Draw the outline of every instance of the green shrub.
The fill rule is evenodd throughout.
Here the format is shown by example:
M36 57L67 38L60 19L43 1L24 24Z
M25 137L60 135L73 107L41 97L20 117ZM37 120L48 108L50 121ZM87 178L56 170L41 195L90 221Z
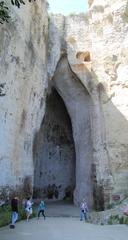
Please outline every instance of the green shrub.
M114 224L118 224L120 219L119 215L111 215L108 221L109 226L110 225Z
M10 17L8 12L8 8L4 2L5 1L0 1L0 24L3 24L4 22L8 22Z
M77 15L75 12L72 12L68 14L70 15L68 16L73 17Z
M124 220L124 224L128 225L128 218L127 216Z
M124 217L123 216L119 218L119 224L124 224Z
M108 203L107 209L111 209L114 208L114 203L110 203L109 205Z
M113 220L111 218L108 220L108 224L111 225L113 224Z
M116 215L111 215L108 221L109 226L110 225L115 224L127 224L128 226L128 217Z
M11 223L11 207L9 206L5 206L2 208L0 208L0 227L2 227L7 225ZM24 209L22 205L20 205L19 208L18 221L20 221L26 219L26 215ZM37 213L36 211L36 207L33 207L33 212L31 216L29 217L32 218L36 217Z

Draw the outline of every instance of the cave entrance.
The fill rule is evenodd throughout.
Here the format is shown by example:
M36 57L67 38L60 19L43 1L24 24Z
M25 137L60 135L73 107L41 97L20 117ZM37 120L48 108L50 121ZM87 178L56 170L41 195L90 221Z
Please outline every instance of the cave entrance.
M35 138L34 145L34 194L36 198L41 197L48 199L59 200L67 199L69 200L73 200L73 193L75 188L76 182L75 184L76 179L75 174L76 163L75 156L75 149L72 131L72 126L70 118L64 103L57 91L53 88L49 96L47 95L45 116L41 125L40 131L38 133Z
M93 153L91 116L92 108L92 102L91 97L87 89L81 82L77 75L72 70L66 56L62 56L57 65L52 81L53 88L50 95L47 97L45 117L44 118L40 130L36 135L34 142L33 152L34 154L34 186L36 197L39 196L61 200L67 198L73 199L74 204L78 206L84 197L86 199L89 208L93 207L94 200L94 196L96 172L92 169L93 163Z

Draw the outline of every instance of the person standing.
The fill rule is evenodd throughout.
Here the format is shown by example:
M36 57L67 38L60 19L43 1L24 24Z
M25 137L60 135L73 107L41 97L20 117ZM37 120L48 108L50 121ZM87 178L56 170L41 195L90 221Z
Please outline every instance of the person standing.
M14 197L11 201L11 211L12 209L11 223L10 228L15 228L15 224L18 219L18 197Z
M81 201L80 210L80 221L84 220L83 219L83 217L86 222L87 216L88 209L87 204L84 198L82 202Z
M41 201L38 208L38 219L39 219L41 212L42 214L42 216L44 217L44 221L46 217L45 214L45 205L44 201Z
M31 199L32 198L28 197L25 203L25 208L27 220L28 222L30 215L31 215L33 211L32 210L32 206L33 202L32 204Z

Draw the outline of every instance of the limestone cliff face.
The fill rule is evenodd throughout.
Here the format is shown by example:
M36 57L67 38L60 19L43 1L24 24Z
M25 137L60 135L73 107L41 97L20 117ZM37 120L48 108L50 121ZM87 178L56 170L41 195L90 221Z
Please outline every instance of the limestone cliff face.
M46 58L47 32L47 18L46 1L40 0L32 4L28 3L19 10L12 6L10 6L12 14L10 23L1 25L0 28L0 137L1 141L0 148L0 187L4 187L6 189L15 189L16 186L22 186L28 184L28 189L31 185L33 180L33 142L34 136L40 126L44 113L46 89L46 80L47 75L46 68L47 56Z
M127 104L128 95L128 5L126 0L121 1L113 0L90 0L89 3L90 8L87 14L66 17L59 15L51 15L49 25L49 38L47 41L47 33L48 29L46 7L46 3L42 0L38 0L33 5L27 4L19 10L12 8L12 19L11 23L2 25L0 29L0 137L1 141L0 148L0 187L2 192L2 187L14 190L18 186L31 188L34 180L36 188L40 185L45 178L45 188L49 182L47 175L50 180L50 184L62 181L61 197L64 196L64 188L68 190L71 186L74 191L74 202L78 204L85 195L89 205L102 208L108 204L115 194L125 195L128 191L128 102ZM48 99L53 99L46 101L46 91L47 87L53 87ZM61 113L65 104L71 123L65 113L65 118ZM59 99L52 106L52 101L60 96L63 100L64 104L59 104ZM58 115L52 112L58 103ZM42 121L45 113L45 102L48 107L46 113L44 121ZM72 177L66 178L66 174L72 173ZM61 138L61 144L57 140ZM66 172L62 169L66 166ZM57 92L55 98L54 91ZM69 163L70 154L72 156ZM47 165L50 161L50 167ZM70 139L69 143L66 139ZM75 191L73 188L75 184Z
M94 1L91 6L89 13L90 15L90 19L89 23L90 27L90 36L92 44L92 69L94 73L93 78L99 83L96 84L99 94L100 110L101 108L102 114L103 140L104 148L106 151L110 170L113 178L113 193L127 193L128 191L127 185L128 179L128 157L127 153L128 145L128 111L127 107L128 91L128 56L127 52L128 42L128 19L127 15L128 11L128 3L126 0L122 1L118 1Z
M73 127L73 132L76 149L76 166L78 166L76 177L76 184L75 197L77 203L84 196L89 194L91 200L91 193L97 200L99 195L103 194L104 201L107 204L114 194L121 194L124 196L128 191L128 160L128 112L127 108L128 90L128 64L127 53L128 41L128 30L127 1L111 1L95 0L90 2L90 7L89 11L86 15L72 16L66 17L60 15L52 16L49 31L49 57L48 72L49 80L52 80L52 85L57 89L64 101L70 115ZM75 74L79 81L85 89L85 93L80 88L80 86L74 87L73 83L67 83L67 77L64 77L64 70L62 76L60 71L60 80L58 80L58 67L65 54L67 54L67 60L70 66L70 70ZM92 144L92 155L86 149L85 144L91 143L86 132L90 127L79 117L87 110L91 125L91 130L90 132ZM86 167L90 169L90 180L84 182L84 178L87 173ZM87 190L88 181L91 182L92 181L92 193ZM88 100L81 99L82 93L86 95L88 91ZM79 125L83 126L83 137L80 133ZM85 162L85 176L82 171ZM88 156L92 160L86 160L86 152ZM75 112L72 108L75 100ZM64 61L61 66L66 66ZM73 95L77 96L76 101ZM79 103L83 111L80 110Z

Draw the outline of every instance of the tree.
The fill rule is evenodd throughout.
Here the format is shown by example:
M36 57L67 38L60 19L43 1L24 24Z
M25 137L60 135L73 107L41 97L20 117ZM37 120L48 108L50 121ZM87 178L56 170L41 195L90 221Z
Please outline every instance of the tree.
M0 23L3 24L5 22L9 22L9 18L10 18L9 14L9 10L5 3L5 1L0 1ZM13 6L14 5L19 8L20 8L21 4L24 4L25 6L25 0L10 0ZM35 1L37 0L26 0L29 2Z
M25 1L23 0L11 0L11 3L19 8L20 8L21 4L25 4ZM36 0L27 0L30 2L34 1Z
M0 1L0 23L2 24L6 21L7 23L10 17L8 12L8 8L5 4L3 0L1 3Z

